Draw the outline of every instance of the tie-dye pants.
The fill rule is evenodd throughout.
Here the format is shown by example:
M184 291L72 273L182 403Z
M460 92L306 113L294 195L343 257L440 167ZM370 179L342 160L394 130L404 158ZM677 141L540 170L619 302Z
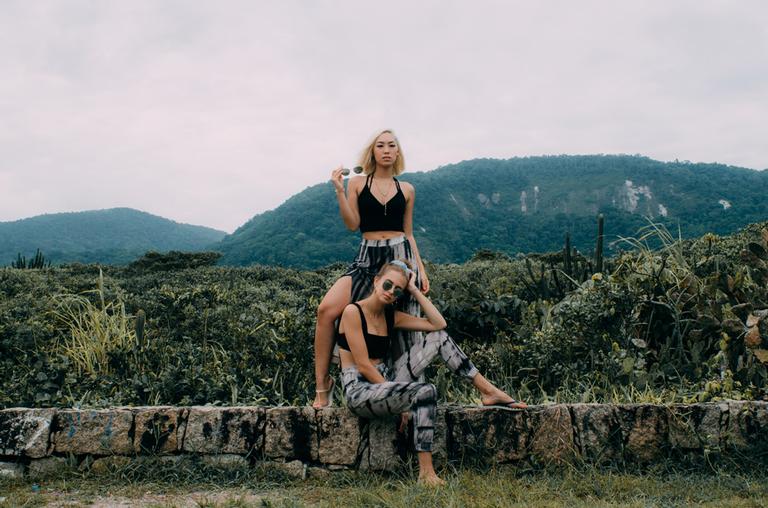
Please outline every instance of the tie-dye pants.
M368 418L399 414L410 410L414 425L414 437L416 451L431 451L434 437L434 427L437 399L437 390L433 384L418 381L420 376L435 357L439 355L453 372L471 381L478 374L478 370L444 330L428 333L395 361L391 369L382 362L376 367L387 381L382 383L370 383L358 370L356 366L342 369L342 383L348 407L357 415Z

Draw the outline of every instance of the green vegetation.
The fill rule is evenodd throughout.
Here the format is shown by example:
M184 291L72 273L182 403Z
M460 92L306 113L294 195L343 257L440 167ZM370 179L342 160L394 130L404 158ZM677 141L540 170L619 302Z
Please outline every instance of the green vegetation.
M260 506L293 507L311 506L384 507L447 506L461 507L552 506L594 507L598 506L696 506L743 507L764 506L768 490L768 479L762 469L688 470L660 464L649 470L618 470L573 467L568 469L534 471L506 466L485 471L449 470L441 472L448 482L445 487L434 489L417 486L413 472L390 475L356 472L339 472L303 481L290 478L279 470L268 466L234 469L206 466L192 460L179 462L151 459L97 475L85 468L79 472L74 466L52 477L17 480L0 479L1 506L37 506L53 502L57 504L90 503L114 504L130 502L153 506L188 506L191 499L201 507L255 507Z
M507 159L477 159L450 165L425 173L405 173L401 178L414 184L417 194L414 216L414 232L424 258L441 263L459 263L468 260L477 250L486 249L510 254L553 251L562 248L564 232L570 232L573 246L591 258L595 244L595 217L602 213L605 217L605 252L615 254L621 245L616 239L632 235L646 223L646 216L674 231L680 228L689 239L710 232L720 235L729 234L750 223L761 221L768 217L768 203L761 192L768 183L768 173L716 164L665 163L638 156L615 155L573 156L564 155ZM306 189L288 200L276 209L256 216L215 247L224 253L223 264L244 266L256 263L310 269L340 260L348 260L358 241L358 234L347 231L342 224L330 184L324 183Z
M38 269L48 267L51 265L50 261L46 261L44 256L38 248L33 259L28 260L23 256L19 253L15 262L12 262L11 267L19 269Z
M125 208L71 213L49 214L11 222L0 222L0 266L10 263L12 259L33 253L38 249L46 253L49 262L57 263L80 262L88 263L123 264L128 263L149 250L162 251L176 250L189 251L199 251L220 240L225 236L224 232L204 227L178 223L140 211Z
M593 261L567 249L549 254L514 258L485 251L463 265L429 264L433 300L445 315L452 335L488 377L526 401L639 402L708 401L722 398L759 399L768 396L768 223L755 224L728 238L709 234L694 240L680 240L660 225L651 222L635 237L622 241L627 250L604 260L605 272L593 273ZM217 256L204 253L197 255L150 255L127 267L103 267L76 264L37 270L0 269L0 406L105 406L129 404L304 404L313 391L312 346L316 307L325 291L345 268L340 264L306 272L274 267L231 268L208 266ZM462 403L476 402L465 383L455 379L441 366L428 373L445 399Z

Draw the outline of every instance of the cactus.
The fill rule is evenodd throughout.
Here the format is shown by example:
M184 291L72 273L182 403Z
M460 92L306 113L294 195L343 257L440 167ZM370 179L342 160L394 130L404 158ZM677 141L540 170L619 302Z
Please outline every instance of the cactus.
M137 343L140 349L144 347L144 331L146 316L144 311L140 309L137 313L136 317L135 334L136 332Z
M132 349L135 365L140 369L138 370L143 371L146 364L146 362L142 360L146 350L145 337L145 329L146 315L143 310L139 309L135 316L136 320L134 330L136 339L133 345Z
M597 243L595 253L595 272L603 273L603 244L604 222L604 218L603 214L598 214L598 224Z
M44 256L38 247L35 255L33 259L27 261L25 257L18 253L16 261L11 263L11 267L19 269L39 269L44 268L52 266L51 265L50 261L46 261Z

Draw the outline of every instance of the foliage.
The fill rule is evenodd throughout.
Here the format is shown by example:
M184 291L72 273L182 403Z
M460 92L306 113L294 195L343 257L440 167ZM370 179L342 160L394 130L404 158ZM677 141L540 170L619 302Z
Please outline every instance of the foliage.
M224 237L224 232L205 227L179 223L147 213L127 208L108 209L70 213L48 214L10 222L0 222L0 259L12 259L19 253L33 252L37 248L45 252L48 259L56 264L76 262L111 264L126 264L149 250L162 251L174 250L195 251L207 248Z
M566 264L565 251L517 258L483 252L464 265L426 263L432 284L431 297L447 318L448 330L486 376L527 401L590 401L760 399L768 395L768 243L768 223L754 224L727 238L709 234L694 240L683 240L653 221L621 243L625 250L606 260L604 273L590 273L592 261L576 252ZM163 404L304 404L313 392L313 343L315 311L323 294L344 269L343 263L305 272L275 267L230 268L204 265L215 256L204 254L150 257L141 265L120 268L75 264L40 270L0 270L0 406ZM427 373L437 383L441 395L454 402L474 401L475 393L440 366Z
M172 251L165 253L161 253L150 251L128 265L128 269L134 272L149 271L166 271L183 269L188 268L195 268L214 265L221 256L221 253L215 252L186 252Z
M764 220L768 215L768 202L762 196L768 173L715 164L665 163L638 156L617 155L564 156L476 159L445 166L429 172L406 172L401 178L413 184L416 190L414 233L423 257L441 263L462 263L480 249L502 252L512 256L522 253L554 251L561 248L565 231L570 233L573 246L592 260L595 247L595 218L602 213L605 218L605 258L618 252L617 238L632 235L645 224L645 215L673 230L679 227L691 238L707 233L728 234L749 223ZM357 242L357 234L344 229L330 183L323 183L308 188L292 197L277 208L254 217L214 247L224 253L223 264L244 266L256 263L311 269L341 259L348 259Z
M51 262L45 258L38 248L34 257L28 261L27 261L25 256L21 256L21 252L17 254L17 260L11 263L11 268L24 269L39 269L49 267L51 266Z
M119 354L137 342L136 335L129 325L124 303L119 300L109 303L105 302L102 272L100 270L96 293L99 303L95 305L83 295L62 295L58 308L52 313L69 331L56 346L57 352L67 358L79 375L87 374L94 379L98 376L109 375L115 366L120 369L121 365L112 365Z

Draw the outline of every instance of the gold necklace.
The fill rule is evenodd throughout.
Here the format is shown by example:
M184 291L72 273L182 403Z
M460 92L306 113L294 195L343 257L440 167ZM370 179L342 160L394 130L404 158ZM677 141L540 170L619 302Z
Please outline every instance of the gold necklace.
M381 195L384 202L383 207L384 205L384 216L388 215L387 214L387 206L388 200L386 199L389 191L387 191L387 194L382 193L380 188L377 183L376 185L375 178L373 178L373 184L376 188L376 189L380 194ZM395 184L395 183L393 178L392 185L393 188Z

